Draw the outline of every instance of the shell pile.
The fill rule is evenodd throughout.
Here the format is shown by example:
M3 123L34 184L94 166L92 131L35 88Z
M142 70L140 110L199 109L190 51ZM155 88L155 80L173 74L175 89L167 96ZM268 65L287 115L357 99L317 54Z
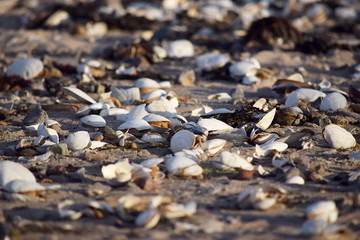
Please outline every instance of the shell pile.
M10 21L1 21L0 51L0 187L2 192L0 222L5 237L21 235L25 239L34 231L42 238L54 232L53 238L72 238L74 233L93 238L116 238L167 239L188 238L189 232L202 239L237 238L249 233L249 239L266 237L270 229L273 237L295 238L354 239L360 234L356 219L360 217L359 206L360 73L358 50L360 45L359 3L355 1L278 1L274 0L244 1L193 1L189 0L105 1L78 0L53 2L46 0L41 5L33 1L17 3L0 0L0 12ZM21 31L10 31L3 26L17 26ZM305 208L304 219L299 215ZM13 19L21 13L21 19Z

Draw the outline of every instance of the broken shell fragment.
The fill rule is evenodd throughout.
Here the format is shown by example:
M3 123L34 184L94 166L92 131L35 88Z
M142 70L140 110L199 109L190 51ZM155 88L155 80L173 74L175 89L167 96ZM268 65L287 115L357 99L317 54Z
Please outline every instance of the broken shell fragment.
M122 185L127 182L131 180L132 176L131 170L132 168L127 158L121 160L114 164L110 164L102 167L101 171L104 178L107 179L108 183L112 186L117 186Z
M294 176L286 180L287 185L288 184L292 184L303 185L305 184L305 180L300 176Z
M104 127L106 126L106 122L104 118L98 115L93 114L81 118L80 120L84 125L92 127Z
M254 157L258 158L259 157L265 157L269 156L275 151L281 152L287 149L288 147L287 143L279 142L273 141L275 142L268 142L264 144L255 146L255 152Z
M68 146L69 149L74 150L81 150L85 148L90 146L91 142L89 133L86 131L77 131L79 132L70 133L65 140L65 142Z
M207 140L207 141L203 143L203 148L206 153L210 156L212 156L216 154L221 150L222 150L226 143L226 140L222 139L214 139L210 140Z
M272 123L275 116L276 110L276 108L273 109L262 117L260 121L256 124L256 126L263 130L265 130L270 127L270 126Z
M139 227L143 227L145 229L149 229L153 228L157 225L160 220L161 215L160 214L157 210L151 209L141 213L136 217L135 221L135 225Z
M41 60L34 58L25 58L23 59L17 60L11 64L9 65L7 73L8 76L12 76L17 75L21 77L26 80L34 78L38 76L43 72L44 66L43 62Z
M174 134L174 135L171 139L170 145L171 147L172 152L175 153L180 151L184 149L190 149L194 147L195 141L195 134L190 131L186 130L181 130Z
M324 128L323 133L322 132L323 137L330 146L337 149L342 149L351 148L356 146L356 141L354 137L351 133L347 131L343 128L337 125L333 124L329 124Z
M233 129L234 128L225 123L224 122L217 119L213 118L206 119L200 118L197 123L199 126L204 128L208 130L209 131L227 130Z
M71 96L78 100L78 101L92 104L96 103L96 101L86 93L83 91L75 87L63 87L64 92Z
M305 212L308 219L322 219L327 223L333 223L337 220L338 216L338 210L336 206L334 201L319 201L307 207Z
M228 151L224 151L220 153L218 162L215 163L216 166L222 169L236 168L240 168L240 169L252 171L254 168L254 166L246 159L236 154Z
M341 94L337 92L333 92L326 95L324 99L322 101L320 105L320 110L326 111L331 110L331 111L335 111L342 108L345 108L347 104L347 101L345 97Z

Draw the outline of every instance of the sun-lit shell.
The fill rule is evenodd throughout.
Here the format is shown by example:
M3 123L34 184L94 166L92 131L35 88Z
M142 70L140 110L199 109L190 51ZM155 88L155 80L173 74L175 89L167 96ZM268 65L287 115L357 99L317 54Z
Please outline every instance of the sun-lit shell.
M302 235L315 235L323 233L327 225L327 223L324 219L320 219L316 218L314 219L310 219L304 222L302 226L300 231Z
M34 78L41 74L44 68L44 65L41 60L34 58L26 58L17 60L16 61L9 65L7 73L8 76L18 75L26 80Z
M194 201L189 201L185 203L171 203L166 205L162 210L162 214L163 214L165 218L170 219L185 217L187 217L191 216L195 214L197 209L197 203Z
M342 149L351 148L356 146L356 141L353 135L349 132L343 128L339 126L334 124L330 124L325 127L323 131L323 137L330 146L337 149Z
M44 191L45 189L45 187L33 181L29 181L21 179L17 179L10 182L3 186L3 189L8 192L19 193L33 192L40 191Z
M100 111L99 115L103 117L110 116L118 115L123 114L124 118L127 118L124 116L128 114L128 111L126 109L120 108L111 108L109 109L104 109Z
M199 161L199 159L198 158L204 155L204 151L200 148L202 147L196 147L198 148L188 149L184 149L181 151L175 153L174 155L180 157L185 157L189 158L198 163Z
M226 140L220 139L210 139L212 140L208 140L203 143L203 148L206 153L210 156L212 156L216 154L220 151L222 150L226 143Z
M166 167L167 171L171 173L180 175L182 170L183 171L186 168L197 164L195 161L189 158L180 156L176 156L166 159Z
M251 70L261 68L261 66L259 62L254 58L250 58L243 61L237 62L233 64L229 67L230 74L232 78L237 79L242 78L245 74Z
M203 114L205 114L209 112L213 111L213 109L211 107L204 105L202 107L192 110L191 115L192 116L199 116Z
M32 172L31 172L25 167L19 163L14 162L10 161L1 161L0 164L0 187L2 187L8 183L14 180L23 180L31 182L36 182L36 180Z
M337 220L338 216L338 210L334 201L319 201L307 207L305 212L308 219L322 219L326 222L329 223L333 223Z
M239 168L250 171L254 169L254 166L244 158L243 157L231 152L227 151L224 151L220 153L218 162L215 163L217 167L219 167L223 169L235 168Z
M347 104L347 101L345 97L341 94L337 92L333 92L326 95L326 96L322 101L320 105L320 110L326 111L330 110L335 111L342 108L345 108Z
M271 125L276 113L276 108L273 109L262 117L260 121L256 124L256 126L263 130L265 130L271 126L269 125Z
M135 129L139 131L147 130L151 129L151 127L149 123L143 119L140 119L137 118L133 119L129 119L125 122L118 126L118 129L121 130Z
M115 186L120 185L127 182L131 180L131 175L132 177L131 170L132 168L127 158L121 160L114 164L110 164L102 167L101 170L102 174L105 179L107 179L109 184Z
M207 97L207 99L211 100L214 99L219 100L223 102L227 102L232 100L233 99L228 93L224 92L222 92L218 93L212 94Z
M184 149L192 149L190 148L194 147L195 141L195 135L191 131L185 130L181 130L174 134L174 135L171 139L170 145L171 147L172 152L175 153L180 151Z
M316 101L319 97L323 97L322 98L326 96L326 94L320 91L312 89L306 88L300 88L290 93L290 94L287 98L285 103L285 107L287 108L291 107L298 106L298 101L300 100L304 100L307 102L312 102Z
M86 93L83 91L75 87L63 87L64 92L69 95L73 97L78 100L78 101L92 104L96 103L96 101Z
M265 198L265 199L258 201L256 201L253 205L254 208L257 209L262 210L266 210L270 208L276 204L277 200L276 198Z
M135 225L139 227L143 227L145 229L150 229L156 226L160 220L161 215L160 214L159 212L153 209L151 209L141 213L137 216L135 221Z
M287 79L294 81L300 82L304 82L304 80L303 76L299 73L295 73L289 76L288 77Z
M273 141L275 142L268 142L264 144L255 146L255 153L254 157L266 157L268 156L275 150L279 152L281 152L287 149L288 147L287 143L279 142Z
M141 162L140 164L145 167L152 168L150 167L156 166L163 162L165 160L162 158L150 158L152 159L147 159Z
M192 43L188 40L182 39L181 40L177 40L169 43L166 49L169 57L175 58L192 57L194 54L194 47Z
M221 114L232 113L234 112L226 108L218 108L213 110L212 110L208 112L201 114L201 117L207 117L217 114Z
M86 131L76 131L78 132L70 133L64 141L68 146L69 149L74 150L80 150L90 146L91 142L89 133Z
M49 27L53 27L61 24L62 23L66 22L70 20L70 16L69 13L63 10L58 10L48 17L44 23L45 26Z
M158 89L151 91L145 94L142 99L143 99L145 102L150 103L155 100L159 98L161 96L165 96L167 94L165 90L161 89Z
M267 100L265 98L261 98L257 100L253 105L253 107L258 109L261 110L267 111L267 109L265 109L267 106Z
M206 119L200 118L197 123L199 126L204 128L210 131L227 130L234 129L231 126L217 119L213 118Z
M141 93L144 94L148 93L159 88L160 87L158 82L152 79L148 78L140 78L135 81L135 87L139 88Z
M106 122L104 118L98 115L93 114L81 118L80 121L84 124L88 126L95 127L104 127L106 126Z
M91 145L88 147L91 149L95 149L103 147L108 144L108 143L100 141L91 141Z
M286 180L287 185L288 184L292 184L303 185L305 184L305 180L300 176L294 176Z
M196 58L196 63L198 68L208 71L209 71L223 67L226 63L230 61L230 59L228 55L215 53L206 53L202 55L201 55Z
M156 114L150 114L146 116L143 119L149 123L151 125L155 126L159 126L163 127L168 128L170 121L169 119L163 116Z
M132 104L132 103L141 99L140 96L140 89L136 87L128 88L127 89L121 88L112 87L111 90L111 96L117 98L121 103Z
M149 112L161 115L166 117L169 118L176 114L176 110L174 106L164 97L160 97L160 98L154 101L147 106L146 109Z

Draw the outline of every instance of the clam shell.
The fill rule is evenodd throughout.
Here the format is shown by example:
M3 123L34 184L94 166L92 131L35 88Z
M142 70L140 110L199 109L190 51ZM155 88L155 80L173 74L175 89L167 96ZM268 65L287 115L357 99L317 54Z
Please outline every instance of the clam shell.
M77 131L79 132L70 133L67 137L64 142L67 144L69 149L74 150L79 150L83 149L91 145L90 137L89 133L86 131Z
M95 149L103 147L108 144L108 143L100 141L91 141L91 144L89 148L91 149Z
M153 125L157 125L165 127L167 127L170 122L171 121L167 118L157 114L150 114L146 116L143 119L149 123L149 124ZM164 124L161 124L162 123Z
M254 58L251 58L246 60L238 62L237 62L233 64L229 67L230 74L232 78L237 79L241 78L247 73L251 70L261 68L261 66L259 62Z
M114 87L112 87L111 90L111 96L117 98L121 103L132 104L132 103L141 99L140 96L140 89L136 87L134 87L126 89L121 89Z
M167 52L169 57L174 58L192 57L194 54L194 48L193 44L190 41L183 39L179 40L177 40L169 43L166 49Z
M135 129L139 131L147 130L151 129L151 127L149 123L143 119L139 119L135 118L137 119L129 119L125 122L118 126L118 129L121 130Z
M183 169L197 164L195 161L189 158L181 156L175 156L167 159L165 163L166 163L166 168L169 173L177 174L179 175Z
M187 217L191 216L195 214L197 209L197 203L194 201L190 201L182 204L176 203L171 203L165 206L162 212L165 218L170 219L178 218L183 217Z
M135 225L139 227L143 227L145 229L149 229L153 228L157 225L160 220L161 215L160 214L157 210L151 209L146 211L145 211L138 215L135 220Z
M275 150L279 152L281 152L287 149L288 147L287 143L279 142L273 141L275 142L268 142L264 144L255 146L255 153L254 157L264 157L268 156Z
M305 180L300 176L294 176L286 180L287 185L288 184L292 184L303 185L305 184Z
M314 235L323 233L327 225L326 221L325 221L322 219L310 219L306 221L305 221L302 226L300 231L302 235Z
M98 115L96 115L92 114L81 118L80 121L84 124L93 127L104 127L106 126L106 122L104 118Z
M92 104L96 103L96 101L86 93L83 91L75 87L63 87L64 92L69 95L73 97L78 100L78 101Z
M8 192L17 193L22 193L38 191L44 191L45 189L45 187L33 181L29 181L21 179L17 179L10 182L3 186L3 189Z
M145 102L150 103L155 100L159 98L161 96L165 96L167 94L165 90L161 89L158 89L151 91L145 94L142 99L143 99Z
M215 53L207 53L197 57L196 60L197 67L204 70L209 71L223 67L224 65L230 61L230 59L228 55Z
M320 91L312 89L304 88L300 88L290 93L290 94L287 98L285 103L285 107L287 108L291 107L298 106L298 102L300 99L304 100L308 102L312 102L316 101L319 97L323 97L322 98L326 96L326 94Z
M304 80L303 76L299 73L295 73L291 75L286 79L299 82L304 82Z
M265 199L258 201L256 201L253 205L254 208L257 209L262 210L266 210L270 208L276 204L277 200L276 198L265 198Z
M211 107L204 105L202 107L192 110L191 115L192 116L199 116L203 114L205 114L209 112L213 111L213 109Z
M326 222L329 223L333 223L337 220L338 216L338 210L336 206L334 201L319 201L307 207L305 211L306 215L308 219L322 219Z
M160 98L156 100L149 104L146 108L146 110L152 113L158 114L166 117L169 118L176 114L176 110L174 106L164 97L160 97Z
M187 177L191 177L202 176L200 175L204 172L203 171L202 167L196 164L189 166L182 169L181 168L180 175L180 176Z
M152 168L150 167L156 166L163 162L165 160L162 158L150 158L152 159L147 159L141 162L140 164L145 167Z
M227 130L234 129L231 126L219 120L214 118L204 119L200 118L197 123L200 127L202 127L210 131Z
M341 94L337 92L333 92L326 95L326 96L322 101L320 105L320 110L326 111L330 110L335 111L342 108L345 108L347 104L347 101L345 97Z
M127 118L128 120L137 119L143 119L146 115L150 114L145 110L146 104L142 104L135 107L127 114ZM117 120L119 120L118 118L117 116Z
M325 127L323 131L323 137L330 146L337 149L342 149L351 148L356 146L356 141L354 137L351 133L347 131L343 128L339 126L334 124L330 124Z
M207 141L203 143L203 148L206 153L211 156L215 155L216 154L221 150L222 150L226 143L226 140L220 139L214 139L210 140L207 140Z
M272 123L276 113L276 108L273 109L262 117L262 119L255 125L258 127L263 130L265 130L270 127L270 126Z
M254 168L254 166L245 159L242 157L234 153L228 151L224 151L220 153L219 158L219 163L221 163L219 166L222 168L240 168L246 170L252 171Z
M148 93L156 89L160 88L160 86L158 82L152 79L148 78L140 78L135 81L135 87L139 88L141 93L144 94Z
M26 80L34 78L41 74L44 68L44 66L41 60L34 58L26 58L18 60L9 65L7 73L8 76L18 75Z
M32 172L30 172L27 168L20 164L15 162L9 161L1 161L0 164L0 187L2 187L8 183L14 180L23 180L31 182L36 182L36 180Z
M174 135L171 139L170 146L173 153L175 153L183 150L184 149L190 149L194 146L195 142L195 134L187 130L181 130L174 134Z

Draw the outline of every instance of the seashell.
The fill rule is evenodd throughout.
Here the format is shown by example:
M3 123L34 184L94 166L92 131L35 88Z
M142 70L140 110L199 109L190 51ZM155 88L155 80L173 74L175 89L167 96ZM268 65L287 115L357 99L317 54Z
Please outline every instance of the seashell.
M165 218L170 219L185 217L189 217L195 214L197 209L197 203L194 201L189 201L187 202L182 204L176 203L172 203L168 204L163 208L162 213L163 214Z
M57 131L51 128L46 128L47 136L50 140L56 144L60 143L59 142L59 137Z
M288 162L288 159L284 158L279 158L279 157L276 153L272 159L272 165L277 168L280 168Z
M161 215L160 214L157 210L151 209L141 213L136 217L135 221L135 225L139 227L143 227L145 229L149 229L153 228L157 225L160 220Z
M177 40L169 43L166 49L167 52L169 57L174 58L192 57L194 54L194 48L193 44L190 41L183 39L179 40Z
M207 112L203 114L201 114L201 117L209 117L213 115L220 114L232 113L234 112L226 108L218 108Z
M140 104L132 109L127 115L127 120L138 119L143 119L146 115L150 114L145 110L146 104ZM117 116L117 120L119 120L118 118Z
M66 219L76 220L80 218L83 214L83 212L76 210L70 209L73 207L74 203L74 201L70 200L66 200L58 204L58 209L59 215L61 219Z
M357 143L354 137L351 133L347 131L343 128L337 125L333 124L329 124L324 128L322 133L323 137L330 146L337 149L343 149L355 147Z
M203 105L202 107L192 110L191 115L192 116L202 116L200 115L205 114L209 112L213 111L213 109L211 107Z
M91 142L89 133L86 131L76 131L78 132L70 133L64 141L67 145L69 149L74 150L81 150L85 148L90 146Z
M226 140L220 139L211 139L213 140L208 140L203 143L203 148L206 153L210 156L212 156L216 154L221 150L222 150L226 143Z
M174 108L177 108L179 106L179 102L178 97L176 93L172 91L169 91L165 96L166 98Z
M304 80L303 76L299 73L295 73L293 74L287 77L289 78L286 79L298 82L304 82Z
M27 168L20 164L15 162L9 161L1 161L0 164L0 187L2 187L14 180L24 180L30 182L36 182L36 180L32 172L30 172Z
M206 119L200 118L197 123L199 126L204 128L208 130L209 131L229 130L234 129L234 128L227 124L217 119L213 118Z
M156 166L163 162L165 160L162 158L150 158L152 159L147 159L141 162L140 164L145 167L150 168L154 166Z
M166 168L169 173L180 175L183 170L184 169L191 166L196 165L197 165L196 161L193 160L189 158L181 156L175 156L169 158L165 161L166 165Z
M3 186L3 189L8 192L17 193L21 193L23 194L29 192L36 192L45 191L46 188L38 183L37 183L33 181L29 181L22 179L16 179L14 180L9 182Z
M110 205L103 201L90 201L87 205L92 208L94 209L106 211L106 212L114 214L115 213L113 208Z
M91 141L91 145L88 147L91 149L95 149L103 147L108 144L108 143L100 141Z
M258 109L261 110L267 111L267 100L265 98L261 98L257 100L253 105L253 107Z
M75 87L63 87L64 92L69 95L73 97L78 100L78 101L92 104L96 103L96 101L86 93L83 91Z
M154 101L147 106L146 109L149 112L161 115L165 117L170 118L176 114L176 110L174 106L164 97L160 97L160 98Z
M147 103L150 103L155 100L162 96L165 96L167 94L165 90L161 89L158 89L154 90L145 94L142 99Z
M325 111L326 111L330 110L335 111L342 108L345 108L347 104L347 101L345 97L341 94L337 92L333 92L326 95L324 99L322 101L320 105L320 110Z
M269 209L276 204L277 200L277 198L265 198L265 199L258 201L257 201L253 204L253 208L256 209L261 210L265 210Z
M320 219L316 218L314 219L310 219L304 222L302 226L300 231L302 235L314 235L323 233L327 225L327 223L324 219Z
M246 74L242 79L242 84L247 85L251 85L257 83L261 81L261 79L257 77L259 75L257 75L260 70L261 69L253 69L246 73Z
M84 125L92 127L104 127L106 126L106 122L104 118L98 115L96 115L92 114L81 118L80 120Z
M70 20L70 16L67 11L61 10L59 10L55 12L50 16L48 17L44 23L44 26L51 27L57 26Z
M190 149L194 147L195 141L195 134L190 131L186 130L181 130L176 133L175 133L171 139L170 144L171 149L173 153L175 153L183 150L184 149Z
M326 96L326 94L320 91L312 89L306 88L300 88L290 93L286 100L285 105L286 108L297 106L298 106L298 101L300 100L304 100L307 102L313 102L317 100L320 96L322 98Z
M7 76L12 76L17 75L21 77L26 80L31 79L32 79L38 76L43 72L44 66L43 62L41 60L34 58L26 58L17 60L8 66Z
M273 133L263 132L256 133L257 131L258 130L254 128L251 132L250 135L250 140L255 144L261 145L262 144L276 140L278 137L278 135Z
M338 210L336 206L334 201L319 201L307 207L305 211L306 215L308 219L322 219L327 223L333 223L337 220L338 216Z
M253 165L247 161L247 160L240 156L234 153L228 151L224 151L220 153L218 162L215 163L217 167L222 168L220 169L238 168L251 171L254 169Z
M87 22L85 25L86 36L93 37L101 37L105 35L108 31L108 27L106 23L104 22Z
M124 130L135 129L138 131L148 130L152 128L151 127L149 123L143 119L140 119L136 118L134 119L129 119L125 122L118 126L119 131L120 130Z
M172 86L171 82L169 81L161 81L160 83L159 81L160 88L171 88Z
M288 147L287 143L279 142L273 141L275 142L268 142L264 144L255 146L255 152L254 157L258 158L270 156L268 155L272 154L276 149L276 151L281 152L287 149Z
M170 120L160 115L156 114L150 114L146 116L143 119L149 123L150 125L154 126L158 126L166 128L170 127L169 126Z
M242 78L245 74L249 72L250 70L262 68L259 62L254 58L250 58L243 61L237 62L233 64L229 67L230 75L233 78L238 80Z
M121 160L114 164L110 164L102 167L101 170L103 177L108 180L108 183L112 186L118 186L123 184L131 180L132 176L131 170L132 168L127 158Z
M116 116L120 115L122 117L126 118L126 116L128 113L129 112L125 109L121 108L111 108L109 109L102 109L99 114L100 116L104 117L108 116L112 116L116 115ZM126 121L126 120L127 119L123 120Z
M256 126L263 130L266 130L272 123L275 116L276 110L276 108L273 109L262 117L260 121L256 124Z
M300 176L294 176L286 180L287 185L288 184L292 184L303 185L305 184L305 180Z
M139 88L141 93L144 94L148 93L157 89L161 87L160 86L158 82L152 79L148 78L140 78L135 81L135 87Z
M164 19L165 13L161 7L160 9L157 5L144 2L133 2L128 5L126 9L127 13L134 16L146 18L147 20L156 21L160 21Z
M211 100L214 99L221 100L223 102L231 101L233 99L229 94L224 92L219 92L221 93L212 94L207 97L207 99Z
M197 67L203 70L209 71L217 69L222 67L227 63L231 60L230 59L228 55L215 53L207 53L197 57L196 60Z

